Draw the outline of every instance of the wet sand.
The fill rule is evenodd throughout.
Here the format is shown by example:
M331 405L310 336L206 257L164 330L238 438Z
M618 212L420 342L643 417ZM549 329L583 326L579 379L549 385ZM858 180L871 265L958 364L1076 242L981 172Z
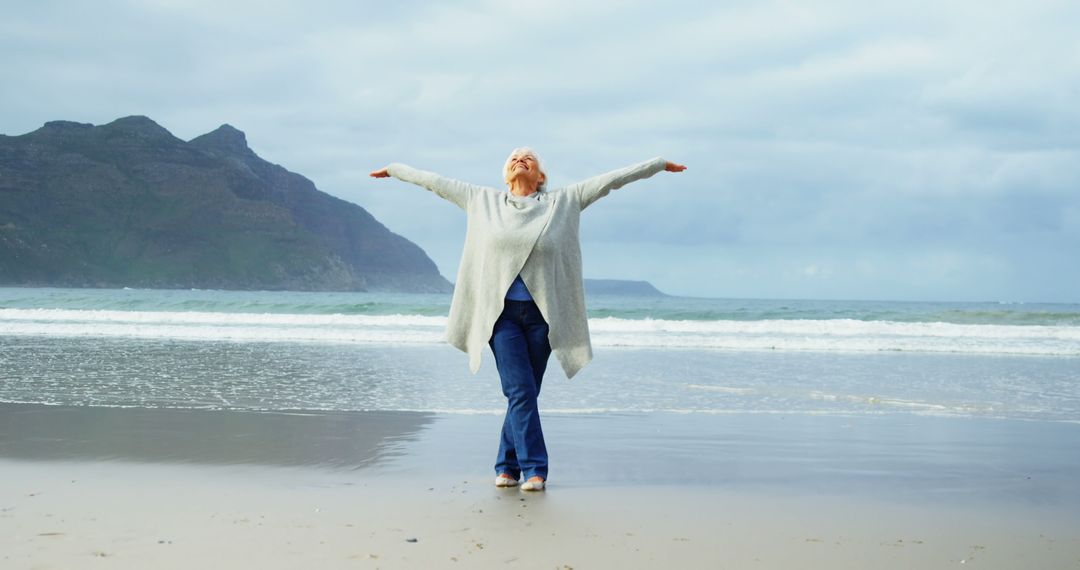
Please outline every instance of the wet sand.
M552 415L544 417L553 463L549 491L537 495L492 487L490 466L501 417L389 412L270 413L57 407L0 404L0 566L7 568L226 568L243 567L408 568L412 567L651 568L670 563L690 568L957 568L1080 568L1080 425L910 416L832 416L629 414Z

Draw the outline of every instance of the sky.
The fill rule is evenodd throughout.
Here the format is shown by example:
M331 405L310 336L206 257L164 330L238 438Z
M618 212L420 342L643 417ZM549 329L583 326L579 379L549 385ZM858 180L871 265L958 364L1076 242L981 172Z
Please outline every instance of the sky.
M552 188L657 156L689 166L685 173L661 173L613 192L582 214L582 246L585 277L646 280L669 294L708 297L1080 302L1080 33L1080 4L1074 0L865 2L861 1L484 1L310 2L165 0L65 2L5 2L0 28L0 134L19 135L58 119L101 124L129 115L146 115L185 141L228 123L243 131L259 156L310 178L320 190L361 205L391 230L419 244L453 281L466 231L463 211L420 188L366 174L393 161L501 189L501 166L512 148L529 145L539 153Z

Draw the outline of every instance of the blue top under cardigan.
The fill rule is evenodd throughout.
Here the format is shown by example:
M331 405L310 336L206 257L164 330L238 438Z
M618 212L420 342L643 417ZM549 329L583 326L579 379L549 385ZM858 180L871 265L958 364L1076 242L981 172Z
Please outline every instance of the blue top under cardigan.
M532 301L533 299L521 276L519 274L512 283L505 295L505 300L522 301Z

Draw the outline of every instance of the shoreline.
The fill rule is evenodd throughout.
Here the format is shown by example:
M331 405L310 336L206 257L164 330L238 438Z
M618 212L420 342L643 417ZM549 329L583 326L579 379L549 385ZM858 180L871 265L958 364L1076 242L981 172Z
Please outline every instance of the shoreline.
M875 496L883 493L899 495L907 502L982 502L1053 503L1080 507L1080 485L1072 475L1080 472L1080 424L1031 420L888 414L881 415L630 412L573 414L541 413L550 454L552 482L596 487L595 470L604 472L602 486L692 485L736 490ZM396 477L433 469L464 480L489 474L503 415L389 411L253 411L168 408L127 408L0 403L0 460L277 467Z

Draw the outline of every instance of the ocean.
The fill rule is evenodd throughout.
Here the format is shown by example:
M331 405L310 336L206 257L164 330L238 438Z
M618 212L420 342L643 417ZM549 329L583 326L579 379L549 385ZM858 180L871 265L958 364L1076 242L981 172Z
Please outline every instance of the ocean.
M1080 423L1080 305L1035 303L772 300L596 296L587 299L595 360L572 380L567 380L552 357L541 395L542 412L586 415L622 413L844 415L906 414ZM480 374L469 374L465 355L442 341L450 300L448 295L187 290L0 288L0 403L74 406L269 411L414 411L441 414L502 414L505 407L491 356L487 353Z

